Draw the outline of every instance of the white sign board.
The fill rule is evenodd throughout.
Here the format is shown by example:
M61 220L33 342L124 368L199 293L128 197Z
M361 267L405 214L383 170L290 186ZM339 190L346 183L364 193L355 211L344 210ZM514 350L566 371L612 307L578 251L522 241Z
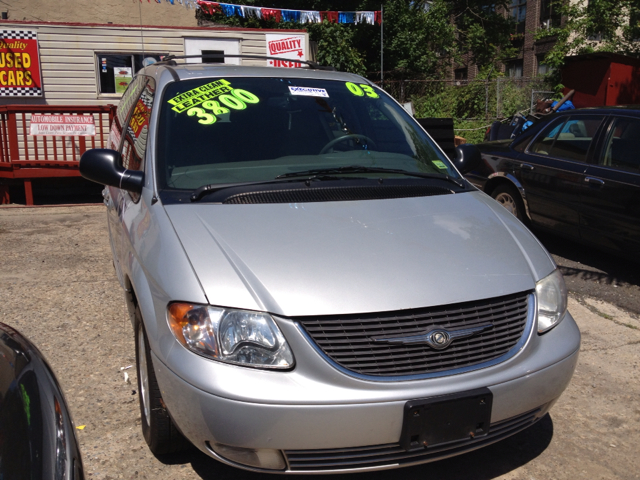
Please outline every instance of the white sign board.
M299 35L266 34L267 50L267 56L272 57L277 57L277 59L269 59L267 62L268 66L287 68L301 68L303 65L293 60L299 60L306 61L306 53L305 35Z
M95 136L95 120L93 115L31 115L30 135L35 136L53 135L66 136Z

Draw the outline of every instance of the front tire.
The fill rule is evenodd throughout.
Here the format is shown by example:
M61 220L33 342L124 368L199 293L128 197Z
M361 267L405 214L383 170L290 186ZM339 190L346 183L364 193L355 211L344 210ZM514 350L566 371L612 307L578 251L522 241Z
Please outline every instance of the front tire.
M189 449L191 445L188 441L177 429L170 417L162 398L153 367L148 340L146 334L139 309L136 306L135 317L135 331L136 361L142 432L145 440L154 456L178 452Z
M500 185L491 192L491 196L522 222L526 224L527 222L527 218L525 214L525 210L524 203L520 194L516 188L510 185L505 184Z

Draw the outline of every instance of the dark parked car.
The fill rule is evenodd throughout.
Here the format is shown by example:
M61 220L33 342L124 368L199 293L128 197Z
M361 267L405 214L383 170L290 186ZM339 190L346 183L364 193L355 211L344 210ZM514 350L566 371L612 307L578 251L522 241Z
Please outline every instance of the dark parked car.
M610 107L572 110L544 117L516 138L479 144L483 159L482 166L466 175L468 180L498 201L526 224L562 235L613 253L640 260L640 107Z
M15 329L0 323L0 479L30 479L81 480L85 478L74 428L64 397L54 373L38 349Z

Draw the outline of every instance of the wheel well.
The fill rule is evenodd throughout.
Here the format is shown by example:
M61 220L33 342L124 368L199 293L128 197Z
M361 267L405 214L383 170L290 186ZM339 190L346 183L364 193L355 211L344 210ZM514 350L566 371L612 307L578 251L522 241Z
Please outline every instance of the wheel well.
M484 191L486 194L491 195L496 188L501 185L508 185L518 190L515 184L504 177L494 177L485 184Z
M523 217L522 221L527 225L531 221L531 217L529 211L527 200L518 186L509 179L505 177L499 176L491 179L485 184L484 191L487 195L492 196L492 194L499 186L505 185L515 190L521 200L524 207L523 212Z

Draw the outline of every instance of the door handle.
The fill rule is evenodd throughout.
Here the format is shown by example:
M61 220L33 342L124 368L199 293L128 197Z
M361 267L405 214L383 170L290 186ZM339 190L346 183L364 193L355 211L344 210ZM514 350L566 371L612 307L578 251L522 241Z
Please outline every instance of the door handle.
M605 184L604 180L598 178L590 177L585 177L585 182L595 186L602 186Z
M534 166L530 164L524 163L520 165L520 169L530 171L534 170Z

